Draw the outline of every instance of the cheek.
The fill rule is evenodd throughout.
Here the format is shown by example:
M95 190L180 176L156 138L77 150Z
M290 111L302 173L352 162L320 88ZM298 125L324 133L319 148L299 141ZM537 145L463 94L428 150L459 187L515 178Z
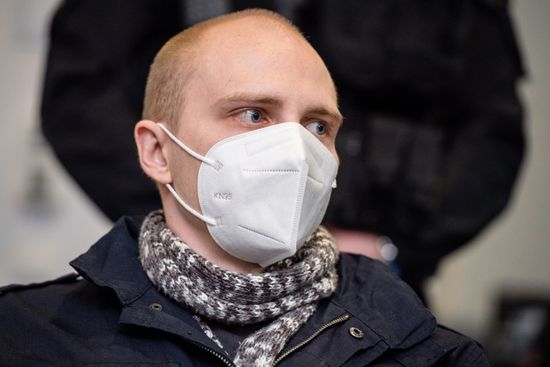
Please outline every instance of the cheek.
M197 182L198 173L200 168L201 162L191 157L187 156L179 160L173 172L174 177L176 177L177 181L187 187L196 188Z
M221 118L216 118L214 116L209 118L203 118L201 121L197 121L197 126L188 135L192 139L189 139L191 144L192 149L201 155L206 156L207 152L218 142L226 138L239 133L229 122Z
M181 197L188 203L194 207L197 207L198 200L197 197L197 178L201 162L190 156L182 150L171 152L169 159L169 168L172 175L173 184Z

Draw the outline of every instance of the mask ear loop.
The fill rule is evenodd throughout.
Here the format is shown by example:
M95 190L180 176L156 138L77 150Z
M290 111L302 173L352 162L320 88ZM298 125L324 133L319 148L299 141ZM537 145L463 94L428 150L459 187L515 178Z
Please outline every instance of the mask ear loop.
M184 144L178 139L165 127L163 123L157 123L161 128L168 136L171 140L190 155L199 160L211 166L217 170L219 170L222 166L221 162L212 160L212 159L202 156L191 149ZM203 215L186 203L177 193L171 184L165 184L167 188L180 205L184 207L187 211L199 219L208 224L213 226L217 225L216 220Z
M207 157L201 155L197 153L183 143L165 127L163 123L158 123L158 124L171 140L190 155L199 160L211 166L217 170L219 170L222 166L221 162L213 160Z
M205 216L194 209L190 206L180 197L172 186L171 184L166 184L166 186L171 193L178 202L181 205L189 212L193 215L197 217L197 218L210 225L214 226L218 225L215 219Z

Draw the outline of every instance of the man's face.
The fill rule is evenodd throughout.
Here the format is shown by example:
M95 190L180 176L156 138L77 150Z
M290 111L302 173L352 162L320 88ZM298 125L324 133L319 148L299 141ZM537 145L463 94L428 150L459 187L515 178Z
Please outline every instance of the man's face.
M272 31L257 19L245 19L237 24L225 24L207 32L200 45L195 70L186 84L184 106L176 133L177 137L195 151L203 155L218 141L237 134L283 122L297 122L312 132L336 158L335 137L342 120L337 105L336 93L328 71L316 52L304 41L288 31ZM172 144L169 150L170 168L176 189L192 207L199 208L196 185L200 162L181 151L179 147ZM251 35L250 28L255 30Z

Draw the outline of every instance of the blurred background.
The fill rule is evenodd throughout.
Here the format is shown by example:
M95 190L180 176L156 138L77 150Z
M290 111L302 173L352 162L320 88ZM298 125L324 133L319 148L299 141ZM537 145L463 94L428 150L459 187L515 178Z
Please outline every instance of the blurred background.
M426 292L430 307L440 322L485 342L493 348L510 350L522 346L506 344L505 333L527 333L549 321L544 300L550 297L550 125L547 120L550 115L550 3L546 0L525 0L510 3L510 12L528 75L520 84L520 96L526 111L525 128L528 147L512 199L504 213L471 243L446 257L428 284ZM33 282L55 277L71 271L67 263L85 250L110 228L111 223L80 189L59 164L40 131L39 110L50 19L58 4L57 0L0 0L0 108L3 129L0 147L0 232L3 236L0 242L0 284Z

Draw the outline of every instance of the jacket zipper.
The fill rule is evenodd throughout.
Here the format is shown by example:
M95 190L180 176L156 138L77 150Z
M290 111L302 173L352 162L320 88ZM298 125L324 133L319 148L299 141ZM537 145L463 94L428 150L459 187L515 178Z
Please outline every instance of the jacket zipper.
M213 355L227 366L231 367L235 367L235 365L229 360L226 357L219 353L201 344L188 339L187 340L192 344L193 344L206 351Z
M349 319L351 317L347 314L343 314L337 318L323 325L318 329L310 336L306 339L297 345L287 351L278 357L275 361L273 366L277 365L282 360L292 353L303 347L305 345L309 343L326 329L343 322Z

